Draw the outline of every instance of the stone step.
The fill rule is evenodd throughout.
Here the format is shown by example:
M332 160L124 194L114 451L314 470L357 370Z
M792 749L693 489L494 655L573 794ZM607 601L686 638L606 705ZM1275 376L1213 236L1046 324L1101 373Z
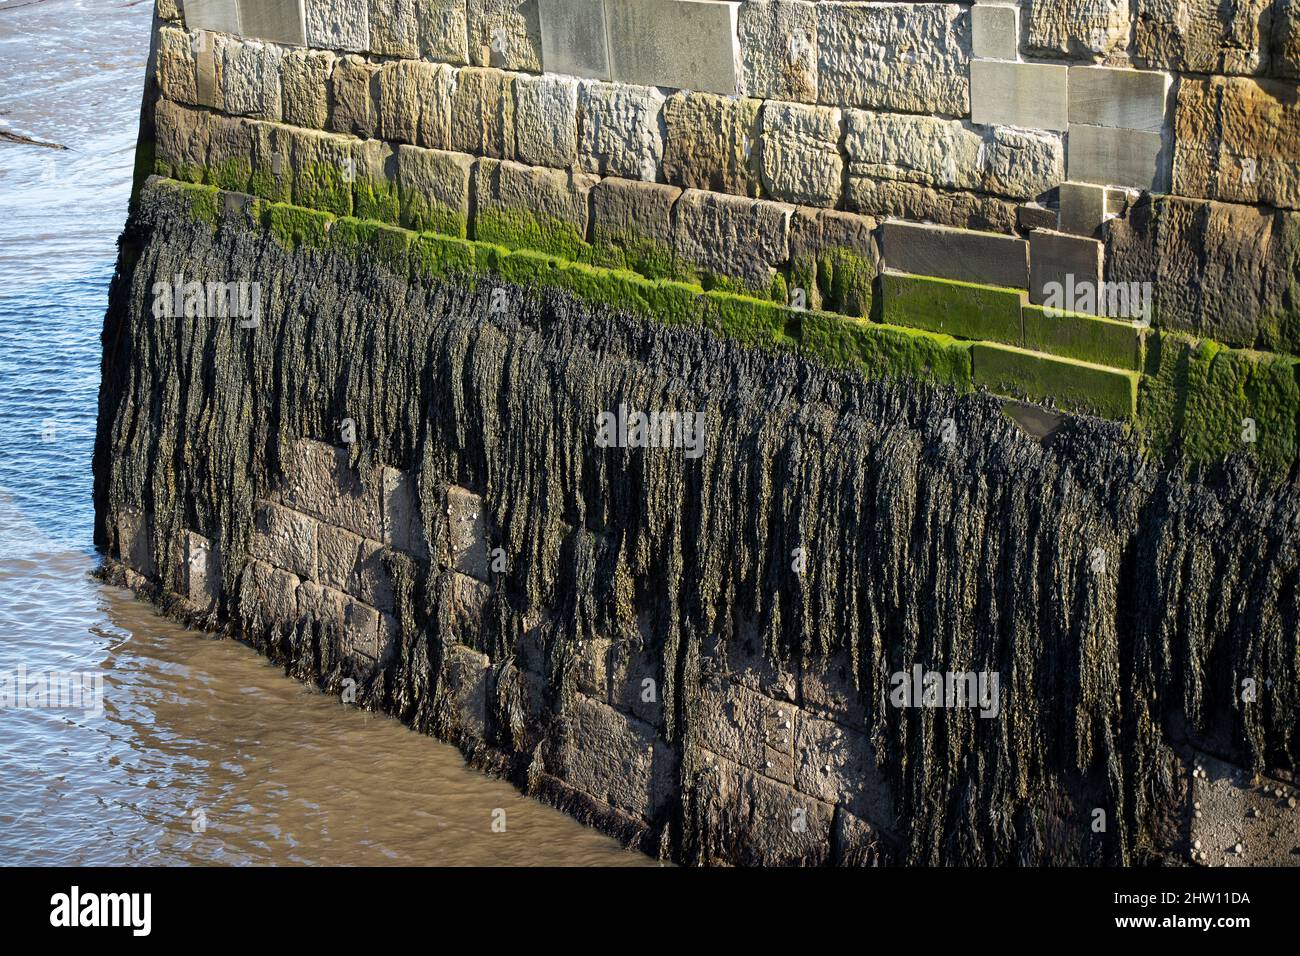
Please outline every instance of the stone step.
M1011 346L982 342L972 345L972 373L974 382L997 394L1007 395L1037 403L1048 403L1067 411L1090 414L1113 420L1125 421L1136 417L1139 374L1066 358L1056 357Z

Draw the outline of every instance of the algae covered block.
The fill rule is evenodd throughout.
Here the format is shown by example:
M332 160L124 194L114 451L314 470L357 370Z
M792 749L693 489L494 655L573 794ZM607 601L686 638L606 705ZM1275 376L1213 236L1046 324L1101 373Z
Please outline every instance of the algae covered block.
M592 189L592 224L593 260L603 265L628 268L651 278L670 278L681 271L673 255L673 208L682 192L678 187L606 176Z
M471 174L475 159L467 155L402 145L397 150L397 184L401 210L400 220L402 225L420 232L431 231L463 238L467 233Z
M1018 345L1023 341L1022 316L1025 295L1017 290L888 272L882 276L882 319L885 323L942 333L965 339L983 340Z
M527 248L570 259L579 259L585 256L590 203L588 194L599 179L594 176L511 162L480 159L474 168L474 238L512 248Z
M1041 306L1025 306L1023 315L1024 337L1023 346L1028 349L1132 371L1141 370L1143 329L1130 323L1069 312L1051 314Z
M800 344L803 349L828 365L857 367L869 379L884 378L902 381L929 381L967 391L971 386L971 346L948 336L910 329L874 324L864 320L818 312L809 312L800 315Z
M1138 374L1067 359L1047 356L1017 348L989 343L977 343L972 346L972 369L974 382L997 394L1012 396L1034 402L1050 402L1056 407L1071 411L1087 413L1114 420L1127 420L1134 416L1136 409Z

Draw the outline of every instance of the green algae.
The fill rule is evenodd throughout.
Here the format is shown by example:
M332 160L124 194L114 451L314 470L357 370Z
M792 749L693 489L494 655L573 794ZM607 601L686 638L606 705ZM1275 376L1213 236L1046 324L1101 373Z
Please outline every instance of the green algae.
M964 339L989 341L1018 346L1023 341L1022 312L1024 293L1014 290L941 279L893 273L881 275L882 321L888 324L918 328Z

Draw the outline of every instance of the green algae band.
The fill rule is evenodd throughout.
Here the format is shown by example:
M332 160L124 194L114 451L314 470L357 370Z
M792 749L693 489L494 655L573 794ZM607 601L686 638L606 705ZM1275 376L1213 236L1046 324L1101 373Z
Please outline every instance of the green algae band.
M1140 371L1143 345L1143 330L1131 323L1073 313L1051 314L1041 306L1027 305L1023 311L1024 334L1023 347L1031 350L1131 371Z
M972 347L973 379L998 394L1009 394L1034 402L1054 402L1057 406L1070 411L1083 412L1114 420L1132 419L1136 412L1138 374L1044 355L1006 346L978 343Z
M916 328L969 340L984 340L1018 346L1022 341L1021 313L1024 294L1016 290L896 273L886 273L882 276L883 290L883 321L889 324Z

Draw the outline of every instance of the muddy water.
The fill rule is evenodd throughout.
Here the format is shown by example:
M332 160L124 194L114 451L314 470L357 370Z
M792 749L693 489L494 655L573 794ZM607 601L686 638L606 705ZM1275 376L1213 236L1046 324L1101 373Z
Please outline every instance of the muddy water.
M30 689L53 672L85 678L86 697L53 702L31 698L0 710L0 864L567 864L638 865L652 862L518 794L511 786L468 770L455 750L383 718L357 712L296 683L240 644L185 631L121 591L94 582L90 465L99 372L99 335L118 234L124 220L152 3L111 0L0 0L0 130L69 146L62 152L0 141L0 699L21 673Z

